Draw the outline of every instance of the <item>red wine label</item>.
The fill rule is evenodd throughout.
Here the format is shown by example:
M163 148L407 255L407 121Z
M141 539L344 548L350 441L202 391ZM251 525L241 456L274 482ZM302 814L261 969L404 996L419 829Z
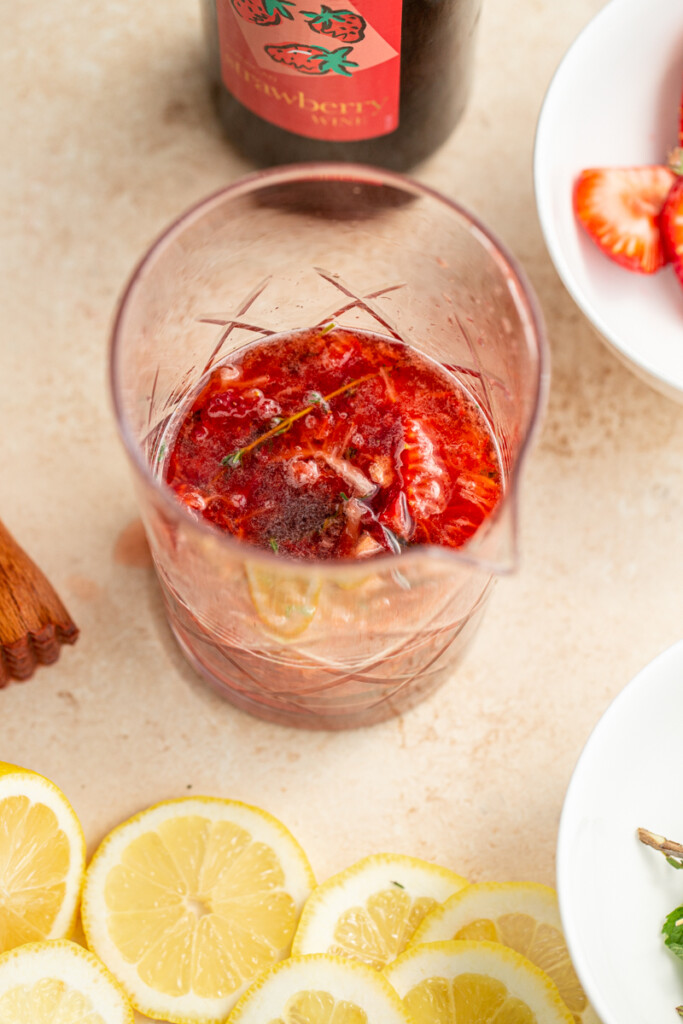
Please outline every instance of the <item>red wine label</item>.
M265 120L296 134L321 140L348 141L373 138L392 132L399 124L399 96L402 0L330 0L329 6L317 0L216 0L223 81L230 92L247 108Z

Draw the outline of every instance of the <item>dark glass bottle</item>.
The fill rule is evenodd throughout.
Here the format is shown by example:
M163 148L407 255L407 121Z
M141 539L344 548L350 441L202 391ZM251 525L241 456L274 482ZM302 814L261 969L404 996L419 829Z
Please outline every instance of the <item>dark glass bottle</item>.
M302 161L339 160L369 163L403 171L426 157L445 141L464 111L470 84L475 32L483 0L402 0L380 0L383 17L393 10L397 31L400 18L400 43L393 48L399 56L394 60L396 93L394 126L387 134L377 134L374 126L345 130L374 133L372 138L311 138L309 130L335 134L336 128L283 126L306 107L347 112L347 108L361 109L358 104L340 102L352 76L360 77L362 55L372 46L368 36L373 29L356 13L355 21L366 29L363 51L353 35L355 28L335 27L360 7L340 0L323 5L315 0L215 0L202 0L211 72L219 114L231 143L244 155L261 166ZM234 60L233 39L244 48L244 33L250 33L251 45L247 61ZM289 90L286 103L270 104L265 118L256 112L269 96L282 97L282 81ZM277 45L261 45L274 35L263 32L263 18L278 19ZM259 11L264 11L260 26L248 22ZM327 121L351 121L350 117L327 118ZM278 76L283 64L289 77ZM327 99L320 102L320 90L324 88ZM325 117L311 115L313 121L324 121ZM319 99L309 99L317 87ZM275 62L268 68L268 56Z

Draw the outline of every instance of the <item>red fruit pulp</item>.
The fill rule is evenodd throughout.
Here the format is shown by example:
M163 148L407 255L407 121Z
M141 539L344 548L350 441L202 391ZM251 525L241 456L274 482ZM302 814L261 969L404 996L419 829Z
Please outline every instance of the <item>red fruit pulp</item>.
M449 371L408 346L376 334L333 327L308 329L281 335L243 347L209 375L182 414L162 469L165 481L192 512L242 540L296 559L363 558L427 543L457 548L471 537L499 502L502 491L501 467L493 438L480 408Z

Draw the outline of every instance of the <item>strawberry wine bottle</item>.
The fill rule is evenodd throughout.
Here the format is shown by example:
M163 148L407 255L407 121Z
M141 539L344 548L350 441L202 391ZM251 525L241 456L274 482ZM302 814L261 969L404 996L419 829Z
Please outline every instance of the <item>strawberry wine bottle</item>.
M475 31L482 0L307 0L201 0L219 112L230 140L243 154L262 165L309 160L345 160L372 163L403 171L428 155L446 139L464 110L471 74Z

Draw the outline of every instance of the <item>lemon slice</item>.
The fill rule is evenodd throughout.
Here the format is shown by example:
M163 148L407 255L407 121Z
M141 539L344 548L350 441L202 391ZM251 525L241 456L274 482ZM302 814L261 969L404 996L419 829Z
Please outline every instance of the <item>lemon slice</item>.
M237 999L262 970L287 956L301 908L315 881L304 852L282 824L262 810L236 802L205 797L174 800L155 805L114 829L99 847L87 871L83 894L82 917L87 943L119 980L135 1008L146 1015L174 1022L222 1022Z
M449 941L413 946L385 970L385 976L398 992L415 1024L540 1024L573 1024L573 1019L554 985L542 971L521 955L497 943L468 941Z
M294 954L328 953L352 958L379 969L392 960L406 947L416 929L428 911L468 884L466 880L446 869L408 856L389 854L377 854L365 858L318 886L307 901L294 940L292 950Z
M281 639L290 639L299 636L308 628L316 614L322 582L318 575L300 576L264 570L254 564L246 563L246 573L252 602L259 618L272 634Z
M85 865L85 844L82 829L73 809L62 792L49 780L31 771L0 762L0 954L23 943L67 937L73 931Z
M412 1024L395 991L378 972L359 963L326 955L314 955L292 958L264 973L240 1000L230 1016L228 1024Z
M532 883L484 883L469 886L432 911L421 924L413 938L415 944L448 939L487 940L497 942L516 950L550 976L578 1024L599 1024L598 1019L588 1001L574 970L562 931L556 893L550 887Z
M134 1018L133 1011L120 988L104 966L89 952L72 942L60 940L23 945L0 956L0 1024L133 1024Z

